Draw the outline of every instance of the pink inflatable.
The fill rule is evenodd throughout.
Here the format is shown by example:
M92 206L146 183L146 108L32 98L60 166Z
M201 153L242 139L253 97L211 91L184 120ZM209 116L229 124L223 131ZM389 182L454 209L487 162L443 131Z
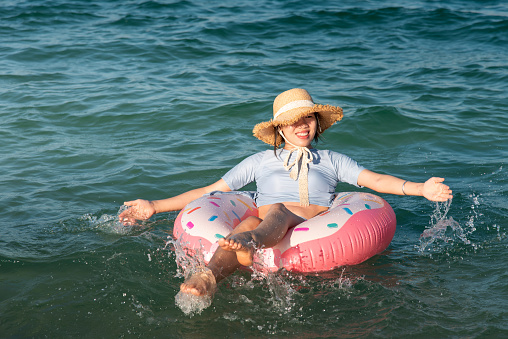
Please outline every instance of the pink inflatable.
M339 266L358 264L385 250L394 236L396 225L396 218L392 208L385 200L373 194L353 192L354 193L338 193L329 210L291 229L277 246L261 250L259 254L262 261L259 268L274 271L282 268L299 272L312 272L327 271ZM205 262L209 261L218 246L218 239L225 237L244 219L250 216L257 216L257 206L252 198L244 192L216 192L208 196L204 196L190 203L179 214L174 224L174 235L188 254L193 255L199 250L203 253Z

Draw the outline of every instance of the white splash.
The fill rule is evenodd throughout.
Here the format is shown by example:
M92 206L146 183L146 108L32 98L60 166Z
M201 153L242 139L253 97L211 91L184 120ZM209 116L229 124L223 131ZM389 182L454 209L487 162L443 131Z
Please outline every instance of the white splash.
M474 231L474 222L476 215L472 216L464 227L463 227L451 217L447 217L452 201L451 199L443 203L436 203L436 207L431 217L430 225L420 236L420 244L418 248L420 252L428 251L436 247L440 248L443 244L454 243L457 241L466 245L472 245L471 241L468 239L468 235ZM475 196L472 209L473 207L479 204Z
M273 272L264 264L263 251L257 250L254 259L254 263L252 266L252 281L263 281L265 282L271 297L271 304L279 313L286 314L292 311L295 304L294 297L296 291L292 286L290 280L285 278L281 271Z
M192 316L196 314L201 314L202 311L210 306L212 302L213 297L208 295L204 296L196 296L188 293L178 292L175 298L175 304L181 309L184 314Z
M175 258L178 268L175 277L183 277L187 279L195 273L202 271L206 266L202 249L197 249L192 256L188 254L180 240L174 240L169 236L166 244L165 249L169 246L174 247ZM175 304L187 315L192 316L196 314L201 314L203 310L207 308L212 304L213 294L202 296L196 296L188 293L178 292L175 298Z
M85 214L79 218L82 221L88 222L91 228L99 230L105 233L118 234L124 235L130 233L134 230L139 230L140 226L138 225L125 225L119 221L118 216L121 213L128 207L122 205L116 215L104 214L99 217L95 216L91 214Z

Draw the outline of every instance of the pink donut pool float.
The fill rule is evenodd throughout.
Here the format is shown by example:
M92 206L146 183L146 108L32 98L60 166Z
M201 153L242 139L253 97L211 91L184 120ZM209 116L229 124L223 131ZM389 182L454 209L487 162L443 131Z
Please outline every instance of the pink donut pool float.
M274 247L260 250L261 263L256 264L262 269L273 271L283 268L297 272L314 272L327 271L340 266L358 264L384 251L390 243L394 235L396 227L396 219L394 211L384 199L370 193L349 192L351 193L338 193L331 207L323 213L291 228L279 244ZM188 254L202 253L207 264L218 246L217 240L226 236L245 218L258 215L258 210L250 192L215 192L189 203L179 214L174 224L174 236Z

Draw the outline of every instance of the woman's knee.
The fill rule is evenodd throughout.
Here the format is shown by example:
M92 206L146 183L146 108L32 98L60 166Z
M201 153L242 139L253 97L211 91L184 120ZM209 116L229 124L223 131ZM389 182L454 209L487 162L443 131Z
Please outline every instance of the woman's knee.
M254 228L261 223L262 219L258 218L260 217L252 216L248 216L244 221L245 224L250 225L254 225Z
M263 220L255 216L249 216L240 223L235 229L236 233L254 230L261 222Z
M271 205L269 210L268 213L282 213L286 214L291 213L284 204L280 203L276 203L272 205Z
M272 216L279 219L283 219L287 221L290 225L291 226L298 224L306 220L295 214L284 205L285 204L280 203L276 203L271 206L267 214L267 216Z
M248 220L250 222L260 222L263 220L258 217L254 216L250 216L245 219L243 220Z

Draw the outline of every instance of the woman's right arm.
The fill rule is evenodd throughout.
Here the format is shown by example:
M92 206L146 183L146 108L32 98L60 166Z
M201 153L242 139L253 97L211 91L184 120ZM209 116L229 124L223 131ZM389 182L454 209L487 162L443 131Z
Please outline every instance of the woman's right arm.
M215 191L221 191L226 192L231 190L224 180L220 178L220 180L208 186L195 189L167 199L150 201L141 199L126 202L123 204L130 207L119 215L120 222L127 224L131 224L138 220L144 220L148 219L153 215L157 213L174 211L183 209L190 202L195 200L205 194Z

